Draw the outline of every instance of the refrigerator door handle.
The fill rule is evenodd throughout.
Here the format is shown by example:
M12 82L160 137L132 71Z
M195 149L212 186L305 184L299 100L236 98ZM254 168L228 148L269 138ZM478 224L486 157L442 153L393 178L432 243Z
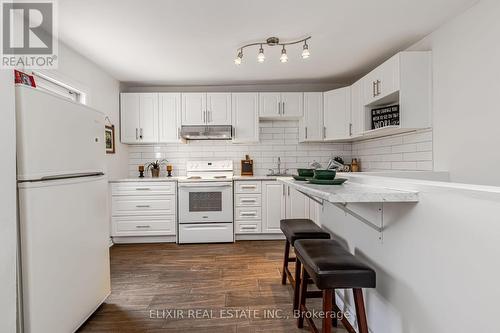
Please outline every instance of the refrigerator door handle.
M83 173L65 174L59 175L47 176L43 177L38 180L29 180L30 182L37 181L44 181L57 180L74 178L93 177L99 176L103 176L105 174L102 172L92 172L88 173Z

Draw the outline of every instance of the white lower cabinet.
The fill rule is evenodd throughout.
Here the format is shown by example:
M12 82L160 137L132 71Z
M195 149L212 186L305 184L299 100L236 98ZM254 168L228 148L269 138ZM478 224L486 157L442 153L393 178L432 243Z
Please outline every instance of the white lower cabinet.
M124 182L122 183L113 183L111 186L112 221L111 236L115 237L144 236L176 236L176 188L174 182Z
M235 234L281 234L280 221L286 218L308 218L315 221L319 218L320 205L296 190L283 184L273 180L267 181L236 181L234 186L235 190L234 198L235 208Z

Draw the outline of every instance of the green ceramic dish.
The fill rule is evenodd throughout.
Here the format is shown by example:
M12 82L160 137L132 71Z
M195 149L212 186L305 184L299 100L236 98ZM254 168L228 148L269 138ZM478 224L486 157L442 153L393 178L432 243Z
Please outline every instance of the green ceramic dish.
M296 175L292 175L295 180L300 181L307 181L313 178L311 177L305 177Z
M340 185L344 183L348 179L340 178L339 178L331 180L324 180L312 178L312 179L309 180L309 183L313 184L322 185Z
M297 168L298 175L301 177L313 177L314 175L314 169L300 168L298 170Z
M320 170L316 169L318 170L314 170L314 179L323 180L331 180L335 179L336 173L336 171L334 170Z

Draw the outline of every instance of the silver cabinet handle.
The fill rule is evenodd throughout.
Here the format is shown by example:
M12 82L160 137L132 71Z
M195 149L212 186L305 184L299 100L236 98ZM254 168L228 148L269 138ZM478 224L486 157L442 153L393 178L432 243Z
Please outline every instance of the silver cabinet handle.
M138 134L138 128L136 128L136 140L138 140L139 139Z
M145 228L149 228L152 226L148 225L137 225L136 228L141 229Z
M288 187L287 190L288 194L287 192L288 196L290 196L290 187Z
M281 102L278 101L278 114L281 115Z
M379 80L376 81L377 85L376 83L377 89L377 95L378 97L381 93L380 86L381 81Z
M150 208L150 205L136 205L136 208Z
M241 212L240 215L243 216L255 216L258 214L254 212Z
M323 139L327 138L326 137L326 126L323 126Z
M255 189L258 187L255 185L241 185L240 187L243 189Z
M143 138L143 128L140 128L140 135L139 136L142 141Z
M256 199L241 199L241 203L242 202L254 203L257 202Z
M287 195L285 193L285 186L283 183L282 188L283 192L283 196Z
M376 97L376 81L373 81L372 84L372 91L373 97Z
M258 228L255 226L241 226L240 229L243 230L254 230Z
M285 102L282 102L282 115L285 115Z
M308 129L306 125L305 130L305 139L309 138L308 137Z
M136 188L136 190L140 191L145 190L151 190L151 188Z
M204 110L202 111L203 123L206 123L206 110Z
M351 122L349 125L349 136L352 136L352 129L353 125Z

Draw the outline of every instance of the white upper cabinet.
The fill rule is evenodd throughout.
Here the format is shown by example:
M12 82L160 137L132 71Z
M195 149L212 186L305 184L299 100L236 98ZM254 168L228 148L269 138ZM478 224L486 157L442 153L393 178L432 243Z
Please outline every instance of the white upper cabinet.
M350 138L350 129L351 97L350 87L346 87L344 88L336 89L324 93L324 130L323 134L324 140L342 140Z
M272 93L266 92L264 93L259 93L259 114L261 119L280 119L284 120L289 119L300 119L303 115L303 92L277 93Z
M281 93L282 109L282 116L286 118L298 119L303 116L303 92L296 93L298 92L294 92L290 93Z
M365 130L365 117L364 98L363 89L364 89L362 81L358 81L351 86L351 118L350 137L356 137L361 135Z
M300 119L299 124L299 142L306 142L323 141L323 92L304 92L304 116Z
M180 135L179 135L181 123L181 93L159 93L159 143L175 143L180 141Z
M121 93L121 141L124 143L154 143L158 141L158 93Z
M231 93L182 93L182 125L231 125Z
M181 109L182 117L182 125L202 125L206 124L207 117L206 98L206 93L181 93L182 103Z
M140 126L139 137L142 143L154 143L158 141L158 95L157 93L146 93L140 95Z
M259 93L259 114L261 118L277 118L281 117L281 93Z
M206 93L206 104L207 108L206 123L213 125L231 125L231 93Z
M364 104L369 104L377 100L385 97L399 90L399 62L400 54L397 54L385 62L367 75L364 81Z
M120 125L121 143L135 143L139 142L139 137L140 107L139 94L133 93L122 93L120 96Z
M233 143L244 143L259 142L259 116L258 93L232 93L232 115L233 137Z

